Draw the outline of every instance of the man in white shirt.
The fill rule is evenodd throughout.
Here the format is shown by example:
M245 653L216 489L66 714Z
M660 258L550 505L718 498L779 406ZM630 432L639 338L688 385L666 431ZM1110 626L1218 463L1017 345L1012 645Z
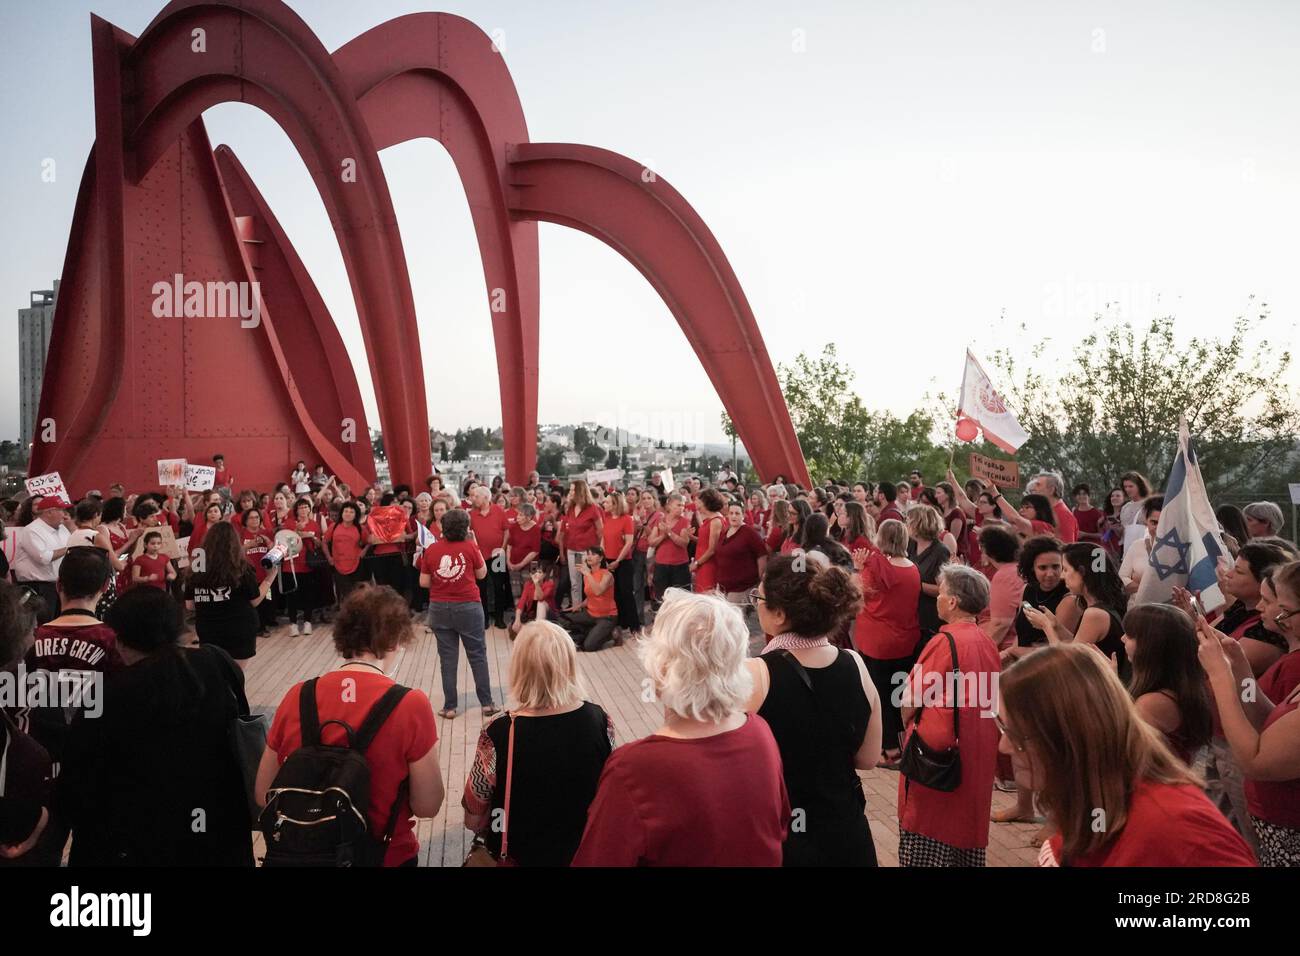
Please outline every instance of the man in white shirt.
M56 585L59 566L66 551L71 529L71 521L68 503L57 497L45 496L34 507L35 519L23 529L17 545L12 571L15 582L28 587L37 592L47 605L46 615L42 615L42 620L51 619L60 612Z
M1162 495L1152 495L1143 501L1143 516L1145 520L1146 531L1143 537L1132 542L1125 550L1119 573L1126 592L1131 595L1136 593L1140 585L1142 576L1148 568L1151 545L1155 538L1164 499Z

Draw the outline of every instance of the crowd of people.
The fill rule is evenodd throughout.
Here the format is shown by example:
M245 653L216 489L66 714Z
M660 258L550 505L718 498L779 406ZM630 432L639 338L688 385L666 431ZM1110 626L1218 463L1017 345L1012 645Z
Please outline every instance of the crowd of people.
M666 488L659 474L640 484L466 479L455 488L435 473L421 487L351 488L300 461L287 482L269 490L238 490L220 455L213 490L90 491L75 503L54 496L0 503L5 526L0 603L0 666L11 675L81 676L77 705L0 707L6 758L0 786L0 860L11 865L253 864L251 830L275 816L276 861L294 853L291 802L319 747L356 747L368 776L360 835L347 844L348 859L413 866L419 854L413 818L437 815L447 796L436 749L441 724L459 716L457 663L464 648L484 722L461 799L475 842L468 865L876 865L861 770L897 772L898 859L903 866L984 866L991 828L1015 821L1038 824L1043 866L1300 865L1300 553L1281 536L1282 511L1269 502L1217 511L1229 556L1218 580L1229 604L1207 615L1197 594L1177 589L1170 604L1134 603L1164 500L1143 475L1127 472L1096 508L1091 489L1050 472L1033 476L1016 502L978 479L906 480L797 486L783 477L747 488L733 475ZM231 744L231 723L250 719L242 675L261 638L281 628L295 639L331 639L342 664L289 690L274 713L259 764L250 771ZM578 657L634 641L664 718L652 735L616 747L614 720L584 690ZM396 685L389 672L396 651L417 638L423 620L437 643L442 703ZM510 638L509 709L494 694L486 657L490 628ZM1015 793L1015 805L993 812L994 791ZM92 716L85 678L103 679ZM192 828L193 807L205 808L206 826Z

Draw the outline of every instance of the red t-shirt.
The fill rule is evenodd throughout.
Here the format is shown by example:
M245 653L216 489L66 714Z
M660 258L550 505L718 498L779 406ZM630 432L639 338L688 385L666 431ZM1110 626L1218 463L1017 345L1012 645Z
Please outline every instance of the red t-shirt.
M314 519L309 519L300 525L296 520L289 521L286 526L302 535L309 533L314 533L315 537L302 536L302 550L290 561L286 563L285 571L290 570L299 575L309 573L310 569L307 563L307 555L320 546L321 530L319 523ZM396 549L402 549L400 543Z
M455 542L442 540L434 543L426 548L421 558L420 571L430 577L429 592L431 602L452 603L477 602L481 600L477 584L476 569L485 566L485 560L478 546L472 541Z
M691 740L652 735L617 748L606 762L573 866L781 866L784 841L791 813L783 778L780 754L767 722L751 714L741 728L709 737Z
M1285 654L1270 666L1259 679L1258 688L1271 702L1277 703L1285 700L1300 683L1300 649Z
M124 667L117 646L116 633L107 625L97 621L81 626L44 624L35 630L33 646L25 654L24 665L28 671L42 670L52 672L65 670L111 672Z
M666 535L656 544L655 561L657 565L680 565L689 563L689 555L684 546L678 544ZM674 534L680 535L691 526L691 519L683 513L670 526Z
M246 543L257 537L263 538L263 542L245 551L245 557L254 571L256 579L259 584L265 579L266 571L261 564L261 560L270 548L265 542L273 540L273 534L259 530L255 532L239 525L238 530L242 543Z
M747 508L744 513L745 517L745 523L759 529L766 527L771 513L771 509L751 509Z
M771 528L767 535L765 543L769 553L779 553L783 551L783 545L786 539L787 529L779 527L774 524Z
M921 586L920 572L914 564L902 567L892 564L884 553L873 547L869 549L867 562L861 573L866 601L854 624L854 644L865 655L878 660L894 660L908 657L913 654L920 639L918 605Z
M1082 533L1099 534L1104 513L1101 509L1090 508L1085 510L1074 509L1072 514L1076 522L1077 530Z
M384 723L365 755L370 769L370 804L367 813L372 835L383 834L401 783L409 777L409 765L425 756L437 742L436 726L429 698L419 689L411 689ZM330 720L344 721L356 731L377 701L394 683L391 678L370 669L358 667L326 673L317 680L316 697L323 744L337 746L346 742L346 730L337 724L324 724ZM283 761L302 744L299 710L301 682L289 690L278 707L266 743ZM409 799L404 800L385 858L385 866L397 866L417 855L419 846L411 818Z
M643 522L636 535L635 548L637 552L646 553L649 549L649 537L651 529L657 524L663 514L657 511L653 513Z
M1199 788L1188 784L1166 784L1145 780L1137 785L1130 800L1125 824L1113 840L1096 851L1065 862L1076 867L1251 867L1257 863L1247 844ZM1058 833L1049 839L1052 855L1058 863L1061 859L1061 838Z
M161 553L154 557L150 557L146 551L132 558L132 566L141 568L141 574L146 579L137 583L163 590L167 590L166 572L171 560L165 555ZM132 585L137 586L133 572L132 579Z
M511 563L518 564L532 554L535 561L540 555L543 528L540 522L535 521L531 528L524 529L516 522L510 529L510 538L508 546L508 558Z
M586 550L599 542L595 524L604 520L603 511L594 504L588 506L575 516L571 508L566 510L561 520L561 529L563 533L565 549L571 551Z
M233 488L233 479L232 474L229 468L215 469L214 480L214 488Z
M1058 539L1067 544L1076 542L1078 538L1078 524L1071 510L1063 501L1058 500L1053 505L1053 511L1057 526L1056 532Z
M724 529L715 552L717 586L725 593L747 592L759 583L758 559L767 555L767 546L758 532L752 525L742 525L728 536L730 528Z
M490 558L495 550L504 547L506 536L509 526L505 511L498 505L492 504L485 516L476 509L470 510L470 522L479 549L485 558Z
M635 523L631 515L625 515L618 517L606 515L604 519L602 531L602 544L606 558L611 561L619 557L624 547L624 537L634 535L635 531Z
M1266 822L1294 829L1300 829L1300 776L1286 781L1264 781L1246 777L1245 788L1247 807L1252 815ZM1300 707L1300 700L1287 703L1278 703L1265 721L1261 733L1266 732L1270 726Z
M334 560L334 567L340 574L347 575L354 573L359 566L361 554L367 539L363 529L355 525L335 524L327 534L325 540L329 543Z

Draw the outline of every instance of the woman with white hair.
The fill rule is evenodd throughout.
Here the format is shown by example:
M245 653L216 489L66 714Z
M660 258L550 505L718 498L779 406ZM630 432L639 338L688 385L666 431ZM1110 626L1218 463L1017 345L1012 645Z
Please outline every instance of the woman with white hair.
M1248 534L1250 539L1280 535L1285 522L1282 510L1276 503L1269 501L1260 501L1249 504L1242 509Z
M673 588L667 593L648 640L641 647L642 660L664 710L664 723L654 734L617 749L605 765L574 866L781 866L783 843L791 816L778 747L765 720L743 712L754 685L745 663L749 634L739 611L718 594L696 594Z
M976 867L985 866L993 786L1000 732L991 716L996 707L996 687L1000 672L999 651L976 621L989 604L989 580L980 572L963 565L949 564L941 571L936 606L944 627L925 645L902 690L903 721L907 727L897 801L899 828L899 862L901 866ZM959 775L955 787L944 790L910 779L912 750L933 754L954 749L959 753Z
M490 720L482 729L464 794L465 826L477 834L475 844L499 861L504 857L519 866L568 866L579 844L600 776L614 745L613 723L601 707L586 700L577 671L574 642L560 626L550 621L532 621L521 628L511 651L507 683L519 706Z

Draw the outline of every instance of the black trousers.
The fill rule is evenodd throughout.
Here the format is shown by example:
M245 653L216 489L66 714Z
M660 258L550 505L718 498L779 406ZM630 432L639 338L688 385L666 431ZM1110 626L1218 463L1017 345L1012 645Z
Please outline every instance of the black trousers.
M639 630L642 626L637 609L635 590L635 570L633 560L630 556L614 568L614 586L618 626L633 631Z
M666 590L673 587L690 590L692 585L689 563L668 565L655 564L653 580L655 600L662 601Z
M406 596L407 592L408 580L405 570L405 555L400 553L394 553L370 556L371 566L371 572L377 585L391 587L398 595Z
M486 625L490 626L497 621L504 622L505 616L513 606L508 568L494 569L494 560L489 558L487 562L487 576L477 581Z
M18 581L17 584L33 591L40 597L45 605L44 609L36 618L37 625L42 625L60 615L60 603L56 583L49 581Z
M919 656L915 654L905 658L889 660L876 659L863 654L864 663L879 695L882 713L882 749L888 751L901 749L900 738L904 728L900 708L895 703L895 690L902 686Z

